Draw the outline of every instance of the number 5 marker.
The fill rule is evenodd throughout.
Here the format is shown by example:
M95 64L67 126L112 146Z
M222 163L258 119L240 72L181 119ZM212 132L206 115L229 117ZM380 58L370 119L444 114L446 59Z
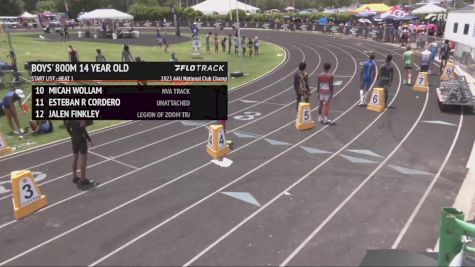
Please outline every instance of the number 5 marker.
M308 103L302 103L304 102L300 103L299 104L296 121L295 125L296 125L297 130L301 131L311 129L315 127L315 125L314 121L312 121L311 117L311 113L310 104Z

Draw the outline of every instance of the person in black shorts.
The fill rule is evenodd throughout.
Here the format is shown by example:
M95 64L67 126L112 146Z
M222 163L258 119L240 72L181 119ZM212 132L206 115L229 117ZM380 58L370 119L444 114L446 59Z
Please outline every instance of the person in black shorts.
M68 132L71 137L73 153L73 157L74 155L72 170L73 168L73 183L78 183L78 181L80 185L90 185L95 183L95 182L86 178L86 167L88 147L88 140L92 148L93 147L93 143L86 130L86 125L87 125L85 120L65 120L64 123ZM77 175L78 163L80 161L80 177Z
M69 41L70 37L69 39L69 28L67 22L64 26L64 41Z
M391 64L392 59L392 55L387 55L385 63L381 66L380 71L378 74L378 78L379 82L378 86L381 88L384 88L385 98L385 108L387 108L388 94L388 89L391 85L393 80L394 74L394 70L392 65Z
M444 44L441 48L439 56L439 60L441 61L440 68L440 72L442 75L442 72L447 64L447 62L449 59L451 51L450 45L449 44L449 40L445 40L445 42Z

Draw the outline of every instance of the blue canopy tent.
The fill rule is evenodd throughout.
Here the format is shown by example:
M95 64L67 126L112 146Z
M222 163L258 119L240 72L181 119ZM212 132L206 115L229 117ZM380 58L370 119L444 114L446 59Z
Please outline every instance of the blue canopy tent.
M320 18L319 20L319 24L325 25L329 23L328 18L324 17L325 18Z

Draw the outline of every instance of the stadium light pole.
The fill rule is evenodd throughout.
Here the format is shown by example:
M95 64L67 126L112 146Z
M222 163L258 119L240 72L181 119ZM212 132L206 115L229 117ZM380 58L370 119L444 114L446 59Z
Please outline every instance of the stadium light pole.
M240 57L241 59L242 53L241 38L239 21L239 17L237 1L236 2L236 15L237 29L237 33L238 53L238 57ZM231 77L241 77L245 74L241 71L239 70L235 70L237 71L231 72Z

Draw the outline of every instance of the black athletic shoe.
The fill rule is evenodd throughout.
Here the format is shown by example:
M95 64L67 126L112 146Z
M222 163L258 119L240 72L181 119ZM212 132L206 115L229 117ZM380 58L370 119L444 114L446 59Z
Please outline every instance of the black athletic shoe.
M80 185L84 186L91 185L95 183L95 181L87 179L79 181Z
M78 182L80 179L80 177L76 176L74 176L72 180L73 183L78 183Z

